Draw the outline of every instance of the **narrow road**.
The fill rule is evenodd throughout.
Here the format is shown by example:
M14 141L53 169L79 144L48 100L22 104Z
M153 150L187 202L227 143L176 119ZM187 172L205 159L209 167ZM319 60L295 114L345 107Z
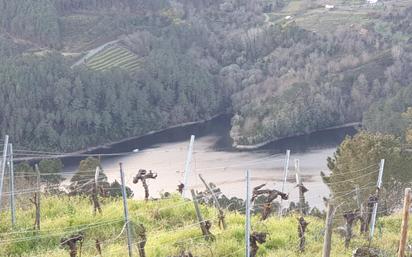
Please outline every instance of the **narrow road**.
M118 42L120 40L115 40L106 43L100 46L90 50L88 53L75 63L70 67L73 68L79 65L84 64L87 59L98 53L103 50L106 46L109 46L114 44Z
M267 23L269 25L274 25L275 23L270 21L270 16L266 13L264 13L265 18L264 23Z

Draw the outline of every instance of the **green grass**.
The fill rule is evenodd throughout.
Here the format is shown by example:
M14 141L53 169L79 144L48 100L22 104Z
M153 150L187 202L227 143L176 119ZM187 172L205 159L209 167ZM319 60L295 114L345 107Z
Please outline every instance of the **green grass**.
M37 233L32 230L34 210L28 200L19 204L22 208L18 209L17 225L13 231L9 222L9 213L3 213L0 217L2 221L0 225L0 256L27 256L57 257L69 255L67 249L61 248L59 244L61 238L83 231L85 238L82 249L82 257L97 256L95 248L95 239L102 241L103 257L122 257L127 255L127 248L125 232L121 233L123 228L123 208L121 199L103 199L103 214L93 215L89 198L61 196L63 197L42 197L42 210L41 231ZM173 198L155 201L144 201L128 200L129 211L134 231L139 223L144 224L147 230L147 239L146 250L147 256L160 257L177 255L183 250L189 250L196 256L244 256L244 215L236 212L226 212L227 231L218 228L216 220L217 214L215 209L205 206L201 206L202 215L213 222L212 232L215 236L215 240L209 242L204 240L198 227L193 205L190 201L186 201L175 195ZM252 231L269 232L268 240L260 248L257 256L280 257L290 257L297 256L304 257L320 256L322 249L324 221L314 217L307 217L309 223L306 239L307 247L304 253L298 253L297 216L292 215L284 218L272 217L262 223L257 215L252 217ZM401 220L397 214L389 217L380 218L376 235L373 245L382 248L390 256L394 256L396 251ZM343 239L337 234L333 234L332 256L337 257L351 256L354 247L366 245L366 239L362 236L357 235L354 239L350 249L344 250ZM135 233L134 244L139 241ZM134 245L135 254L137 254L136 245Z
M140 62L141 62L136 55L127 49L118 45L115 45L108 47L103 50L90 58L86 61L86 65L90 68L96 70L105 70L117 67L132 71L136 70L139 66Z

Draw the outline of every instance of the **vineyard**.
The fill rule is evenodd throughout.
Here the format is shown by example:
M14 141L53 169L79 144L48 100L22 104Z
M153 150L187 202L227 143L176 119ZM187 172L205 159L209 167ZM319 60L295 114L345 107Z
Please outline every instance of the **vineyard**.
M69 256L68 250L60 246L60 239L81 232L85 235L80 255L86 257L96 256L119 257L127 255L127 242L124 229L122 199L103 199L103 214L94 216L89 200L85 197L45 196L42 205L42 226L40 231L34 231L32 227L34 209L29 207L18 209L18 225L14 230L10 230L10 223L4 221L9 217L9 213L3 213L1 217L2 222L0 226L0 256L33 256L52 257ZM216 221L217 217L215 208L204 205L200 207L205 218L213 222L211 231L215 240L206 241L199 228L192 202L175 195L171 198L147 201L128 200L131 221L134 229L133 236L133 250L137 253L139 238L139 224L143 224L146 229L147 242L145 248L147 256L159 257L170 256L178 256L183 251L191 252L195 256L244 256L244 225L245 219L242 210L226 212L227 229L223 230L218 227ZM283 218L272 217L261 223L259 215L254 215L252 219L252 231L268 232L266 243L260 245L257 256L318 256L322 249L324 225L323 219L315 217L308 217L309 226L306 235L306 250L302 254L298 250L298 223L296 214L291 214ZM373 244L383 250L386 256L395 256L398 242L399 228L402 222L399 215L379 219L380 230ZM344 240L339 234L335 233L332 248L332 256L340 257L351 256L352 250L367 243L367 239L361 236L354 237L350 250L344 248ZM101 256L96 249L96 239L101 242ZM340 222L341 218L338 213L336 217L336 222Z
M187 257L226 256L252 257L317 256L322 253L324 257L383 257L396 256L403 257L411 255L407 238L411 198L410 188L405 191L403 214L388 210L383 188L389 184L382 179L386 160L350 171L351 176L335 182L323 174L325 184L332 189L347 183L360 183L353 189L333 190L333 194L325 200L326 212L309 206L308 202L319 197L311 193L312 187L308 188L300 171L299 160L295 160L295 176L289 176L290 149L286 151L286 158L278 158L278 154L238 165L239 171L246 167L245 176L215 181L206 181L202 175L222 167L193 170L202 183L190 182L191 160L197 152L193 151L195 136L191 137L186 159L182 183L176 185L176 192L161 192L160 197L152 197L150 187L164 174L129 166L125 167L120 161L118 168L104 169L95 154L77 154L87 159L81 160L77 171L64 173L56 172L62 164L56 157L58 153L21 150L14 151L6 136L4 145L0 189L1 195L0 256L32 257L37 256L55 257L60 256L78 257L123 256ZM251 186L251 181L256 178L248 168L268 161L282 161L284 166L284 178L282 186L274 186L270 180L263 184ZM226 197L232 193L221 190L222 185L240 181L245 185L245 198ZM14 157L30 156L43 159L33 167L27 162L19 163L14 171ZM129 153L113 153L106 156L140 154L144 152L136 149ZM296 185L286 190L285 183L294 177ZM359 209L350 204L352 194L358 201ZM364 204L359 200L364 194L369 195ZM379 182L362 183L366 177ZM292 191L299 191L299 198L292 197ZM157 150L146 150L153 154ZM99 158L107 155L98 153ZM144 193L144 200L138 200ZM132 183L138 186L131 189ZM237 167L235 162L230 167Z
M325 233L325 213L304 208L294 207L293 201L278 217L279 202L273 202L273 197L288 200L288 195L276 190L263 189L265 185L254 187L250 206L236 197L228 199L220 189L218 184L211 183L202 190L197 184L193 186L197 191L192 190L192 198L184 197L183 186L178 186L179 193L163 193L160 198L151 198L149 194L150 183L155 183L158 174L141 170L136 174L125 168L126 180L122 179L123 169L113 183L107 186L106 176L97 168L93 177L94 170L82 171L68 194L61 190L63 186L38 182L57 174L19 174L13 178L18 188L24 188L13 193L16 207L14 221L10 223L10 206L1 213L0 236L0 256L45 256L49 257L60 256L127 256L129 238L132 251L141 257L148 256L245 256L246 234L245 222L251 222L250 237L251 256L313 256L321 252ZM349 242L345 229L348 225L347 214L340 203L333 212L332 219L334 225L330 256L352 256L354 249L361 249L370 242L369 234L361 231L361 224L351 223ZM376 224L377 230L371 245L373 249L378 249L379 256L394 256L398 245L401 216L397 214L379 218ZM122 204L122 186L116 181L121 181L122 185L139 184L141 179L146 200L130 199L134 192L128 192L129 199ZM344 191L335 197L336 202L342 201L342 197L353 191ZM4 179L6 189L10 187L10 177ZM6 190L4 196L7 204L11 191ZM262 241L251 240L256 235L264 236ZM104 187L105 193L96 193L98 187ZM297 181L299 190L304 187L302 181ZM363 186L360 191L370 190L370 186ZM119 171L107 170L112 176ZM74 239L73 244L65 245L67 241ZM143 190L141 189L134 193L141 195ZM248 220L247 208L252 214ZM375 170L364 174L377 174ZM124 210L129 211L126 220ZM260 197L268 193L268 198ZM379 216L385 211L379 210ZM302 232L302 221L305 227Z
M94 55L86 60L86 66L92 69L97 70L105 70L116 67L122 68L132 72L138 70L141 64L141 60L138 59L136 55L127 49L116 44L107 47L103 50Z

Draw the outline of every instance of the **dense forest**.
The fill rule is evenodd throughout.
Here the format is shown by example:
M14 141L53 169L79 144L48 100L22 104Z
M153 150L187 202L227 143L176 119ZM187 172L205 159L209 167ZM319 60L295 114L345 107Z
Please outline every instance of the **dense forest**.
M343 23L331 31L318 32L309 30L294 22L267 23L264 15L271 11L283 10L290 1L266 1L226 0L212 1L160 0L152 1L132 0L110 1L105 0L83 1L76 0L6 1L0 2L0 53L2 60L0 67L0 128L2 134L10 134L17 144L35 149L74 150L148 132L184 122L206 119L220 113L233 112L231 135L237 145L248 145L361 120L371 131L385 131L406 137L412 122L407 110L410 105L412 92L409 86L412 51L408 46L411 29L411 8L395 9L371 9L366 24L360 25ZM140 68L133 72L117 68L98 71L82 65L71 68L76 56L113 39L119 40L119 44L139 58ZM317 5L302 4L310 10ZM400 117L404 122L396 122Z
M44 58L23 57L17 60L3 62L0 66L1 106L2 111L0 115L1 127L12 129L14 140L24 145L28 145L38 148L64 149L71 150L87 147L98 142L117 139L127 136L142 134L154 129L159 129L170 124L176 124L189 120L205 119L218 112L222 107L219 91L212 79L203 73L201 68L195 65L191 65L190 61L182 61L171 53L167 57L182 64L177 66L162 62L162 70L167 71L168 76L174 76L179 82L166 81L160 76L156 76L157 71L147 71L139 74L139 79L119 70L98 73L87 70L71 70L61 55L53 54ZM196 83L196 87L191 87L192 83Z

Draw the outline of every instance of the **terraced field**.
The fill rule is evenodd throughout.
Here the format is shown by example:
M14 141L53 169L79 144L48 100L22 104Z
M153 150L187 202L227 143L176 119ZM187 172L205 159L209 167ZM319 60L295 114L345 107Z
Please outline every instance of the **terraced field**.
M284 26L292 24L297 25L307 30L322 34L327 34L332 33L340 26L352 27L352 25L356 25L353 29L358 29L361 27L366 27L371 21L376 22L373 17L368 14L373 13L378 13L388 6L394 6L407 5L407 3L385 1L385 5L380 4L376 5L370 5L366 3L366 0L353 0L349 1L337 0L321 0L313 1L312 4L308 5L298 0L290 0L288 4L282 9L269 13L265 13L265 22L271 25L276 24L281 24ZM326 4L335 6L332 10L327 10L325 7ZM292 16L290 20L283 19L288 16Z
M97 70L106 70L115 67L119 67L127 70L132 72L137 70L140 66L141 62L137 56L129 50L119 45L115 44L116 45L109 46L104 49L98 53L89 58L85 63L89 68Z

